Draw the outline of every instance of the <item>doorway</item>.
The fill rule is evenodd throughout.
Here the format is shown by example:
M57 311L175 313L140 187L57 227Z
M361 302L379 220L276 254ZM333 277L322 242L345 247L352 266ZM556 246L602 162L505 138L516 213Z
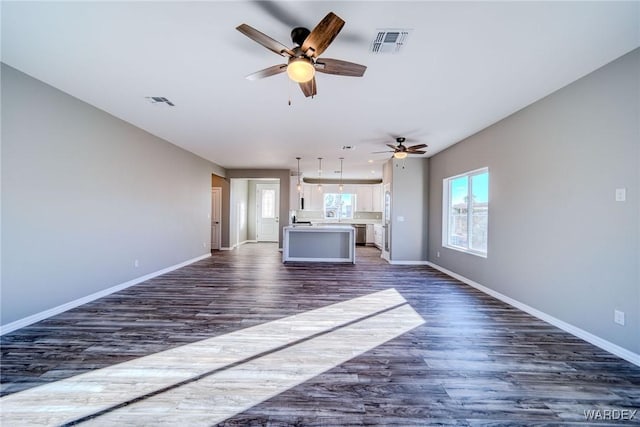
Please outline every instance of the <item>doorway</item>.
M221 246L221 231L222 227L221 222L222 211L221 207L222 203L222 187L213 187L211 195L211 250L220 250Z
M261 242L277 242L279 238L279 184L256 184L256 241Z

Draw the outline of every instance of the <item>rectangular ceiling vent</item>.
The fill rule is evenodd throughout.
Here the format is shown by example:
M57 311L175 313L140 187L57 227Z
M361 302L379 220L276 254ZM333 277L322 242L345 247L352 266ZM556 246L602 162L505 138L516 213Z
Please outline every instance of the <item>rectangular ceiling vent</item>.
M146 97L146 98L150 103L155 104L161 103L166 104L173 107L175 105L165 97Z
M371 44L371 52L375 54L390 53L399 53L404 46L406 45L408 37L411 32L411 29L376 29L377 32Z

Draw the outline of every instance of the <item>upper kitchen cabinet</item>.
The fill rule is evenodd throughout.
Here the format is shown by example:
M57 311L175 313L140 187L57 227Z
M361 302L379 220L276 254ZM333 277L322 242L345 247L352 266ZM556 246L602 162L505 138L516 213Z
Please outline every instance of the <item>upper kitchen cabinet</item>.
M317 185L303 184L304 210L311 211L323 211L324 192L317 189Z
M290 182L290 209L292 210L296 210L301 208L300 205L300 200L301 194L298 192L297 187L298 182L297 177L291 177Z
M358 185L356 191L356 210L359 211L369 212L373 210L372 188L368 185Z
M373 185L372 190L372 210L376 212L382 212L383 208L383 191L382 184L376 184L378 185Z
M382 188L381 184L376 184L374 185L361 185L357 186L356 193L357 198L356 201L356 207L357 211L370 212L382 212Z

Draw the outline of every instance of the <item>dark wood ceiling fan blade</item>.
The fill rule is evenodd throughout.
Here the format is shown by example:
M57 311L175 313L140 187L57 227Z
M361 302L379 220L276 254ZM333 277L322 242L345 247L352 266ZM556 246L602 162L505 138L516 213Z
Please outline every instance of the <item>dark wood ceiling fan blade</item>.
M317 93L317 87L315 77L309 81L305 83L299 83L299 85L301 89L305 96L306 97L315 96Z
M427 144L421 143L423 144L419 144L408 147L408 150L420 149L428 147L427 146Z
M251 39L277 54L286 57L291 57L295 54L288 48L284 45L252 27L246 24L241 24L240 26L236 27L236 29Z
M305 40L301 47L303 53L308 56L316 58L321 55L336 37L346 22L332 12L329 12L316 26Z
M281 64L272 66L262 70L256 72L246 76L246 79L251 80L256 80L271 76L285 72L287 68L287 64Z
M367 68L366 66L346 61L327 58L319 58L316 62L316 70L323 73L346 76L362 77Z
M407 150L407 153L412 154L426 154L426 151L420 150Z
M393 152L397 151L397 149L398 147L392 144L385 144L389 147L395 151Z
M387 153L392 153L396 151L386 150L384 151L371 152L371 154Z

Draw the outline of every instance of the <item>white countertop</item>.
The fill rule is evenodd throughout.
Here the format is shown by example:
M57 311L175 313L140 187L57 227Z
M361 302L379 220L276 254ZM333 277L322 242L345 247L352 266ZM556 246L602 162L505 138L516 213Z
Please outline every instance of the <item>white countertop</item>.
M354 229L350 224L340 224L336 223L334 224L319 224L315 225L303 224L297 224L283 227L285 230L306 231L315 231L313 232L322 231L349 231Z
M364 224L371 224L375 225L378 224L382 224L382 221L377 219L358 219L335 221L330 220L312 219L301 219L301 221L310 221L314 225L324 226L331 225L341 225ZM296 223L291 225L297 225ZM299 225L304 225L303 223Z

